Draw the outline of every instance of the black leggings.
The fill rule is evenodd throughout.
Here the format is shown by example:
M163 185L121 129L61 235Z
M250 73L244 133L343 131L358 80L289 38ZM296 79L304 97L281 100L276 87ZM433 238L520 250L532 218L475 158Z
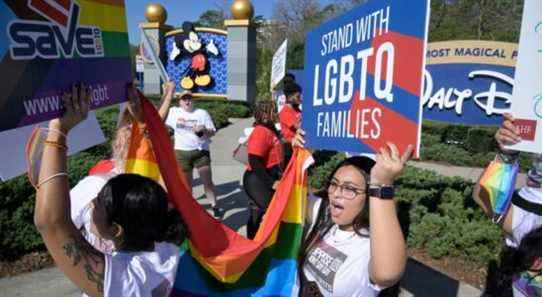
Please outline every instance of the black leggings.
M249 239L253 239L258 229L264 214L274 194L274 190L260 180L254 172L246 170L244 174L243 179L243 185L249 199L249 219L247 223L247 236Z

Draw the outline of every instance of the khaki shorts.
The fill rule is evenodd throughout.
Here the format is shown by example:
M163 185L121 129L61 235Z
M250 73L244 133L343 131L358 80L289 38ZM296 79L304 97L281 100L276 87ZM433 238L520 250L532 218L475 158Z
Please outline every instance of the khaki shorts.
M191 173L194 168L198 168L206 166L210 166L211 160L210 156L210 152L206 150L191 150L189 151L175 150L177 160L179 161L181 168L184 172Z

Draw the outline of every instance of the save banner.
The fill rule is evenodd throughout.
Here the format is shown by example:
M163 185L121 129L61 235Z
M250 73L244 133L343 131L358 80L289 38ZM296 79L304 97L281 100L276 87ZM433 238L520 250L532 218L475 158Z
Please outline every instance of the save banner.
M428 28L429 12L429 0L417 1L389 0L371 0L337 18L325 23L309 33L305 48L305 79L302 126L306 133L307 146L315 148L367 153L373 153L390 141L396 143L402 152L410 143L418 149L421 120L421 98L425 51Z
M62 110L61 96L73 83L82 82L91 87L92 101L92 109L124 101L126 85L131 79L129 49L124 0L30 0L26 1L6 0L0 2L0 78L0 131L7 130L48 120L59 116Z

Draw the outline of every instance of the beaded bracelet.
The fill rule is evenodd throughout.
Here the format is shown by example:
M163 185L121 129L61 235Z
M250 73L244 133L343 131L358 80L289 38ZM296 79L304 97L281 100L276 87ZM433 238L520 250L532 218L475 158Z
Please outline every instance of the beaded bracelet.
M63 144L59 142L51 141L47 140L43 142L45 143L43 144L55 147L59 149L66 150L67 152L68 148L67 145Z
M67 137L67 135L61 131L57 129L53 128L47 128L44 127L40 129L46 131L50 132L54 132L62 136L66 139Z

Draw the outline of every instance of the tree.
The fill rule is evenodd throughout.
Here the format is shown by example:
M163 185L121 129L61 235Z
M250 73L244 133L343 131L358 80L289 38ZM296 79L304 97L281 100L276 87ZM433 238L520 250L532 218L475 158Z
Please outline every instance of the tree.
M193 23L197 27L204 27L215 28L224 29L224 27L225 15L223 11L219 10L208 10L204 12L199 16L199 18Z
M522 15L523 0L457 0L453 1L447 0L433 0L431 4L430 41L469 39L516 42L518 42Z

